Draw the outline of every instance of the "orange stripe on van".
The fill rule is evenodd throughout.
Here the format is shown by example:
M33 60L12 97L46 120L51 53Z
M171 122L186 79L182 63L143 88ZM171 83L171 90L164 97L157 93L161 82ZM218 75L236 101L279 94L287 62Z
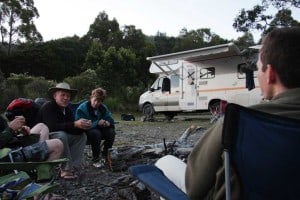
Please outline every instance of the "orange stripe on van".
M248 89L244 87L235 87L233 88L225 88L211 89L201 90L197 90L197 92L209 92L222 91L235 90ZM260 87L256 87L254 88L258 88Z

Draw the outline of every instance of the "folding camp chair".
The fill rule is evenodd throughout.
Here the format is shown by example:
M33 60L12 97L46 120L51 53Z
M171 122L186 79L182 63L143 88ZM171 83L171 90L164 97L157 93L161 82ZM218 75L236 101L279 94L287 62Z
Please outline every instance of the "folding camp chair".
M226 107L223 129L223 136L222 141L224 146L225 164L226 199L231 200L230 187L230 164L232 164L240 179L243 197L240 199L270 199L274 200L291 199L300 199L300 175L299 171L300 167L300 159L299 155L300 149L300 120L297 120L258 111L230 103ZM130 173L152 190L167 199L188 199L183 192L172 183L156 166L150 165L137 165L129 168Z
M300 159L299 155L300 149L300 120L292 119L276 115L269 114L247 108L234 104L228 104L226 108L223 130L223 136L222 140L224 145L225 159L226 199L229 200L231 198L230 187L230 164L236 172L240 180L242 188L242 199L270 199L274 200L291 199L300 199L300 175L299 171L300 167Z
M137 165L129 167L129 172L135 177L143 183L149 188L153 191L158 194L165 199L170 200L188 200L188 196L180 189L165 176L161 170L157 167L153 165L141 164L142 165Z
M53 183L39 184L32 182L29 175L26 172L20 171L15 174L16 173L12 173L2 176L0 176L0 199L31 199L35 196L41 196L48 193L53 191L58 185Z
M28 171L26 172L33 171L35 172L36 180L37 181L50 180L51 178L55 178L55 174L53 170L54 166L56 166L62 163L64 163L68 161L68 159L64 158L60 159L58 159L50 161L34 162L0 162L0 170L8 170L15 171L16 174L18 170L23 171ZM0 159L8 155L12 152L10 148L2 148L4 149L0 149Z
M224 100L219 100L221 101L217 102L212 105L211 104L209 111L210 109L211 116L210 123L215 123L220 117L224 116L225 110L228 103L228 102Z
M0 162L0 170L5 172L10 171L10 173L4 176L0 176L0 200L5 194L5 199L24 199L31 198L36 195L49 193L59 185L53 183L56 177L56 176L53 170L54 166L68 161L69 160L64 158L51 161L37 162L14 162L16 163L8 162ZM12 149L4 148L0 150L0 159L10 155ZM25 172L34 172L34 180ZM46 180L49 182L44 184L38 184L34 181L44 181Z

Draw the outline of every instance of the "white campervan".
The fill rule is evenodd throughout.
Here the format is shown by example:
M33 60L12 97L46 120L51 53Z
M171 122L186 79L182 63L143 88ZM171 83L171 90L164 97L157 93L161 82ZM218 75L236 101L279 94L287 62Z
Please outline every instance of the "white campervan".
M261 96L254 70L250 69L244 58L236 45L230 43L228 44L220 45L198 49L151 57L146 58L152 62L149 71L158 75L158 77L149 90L141 95L139 101L139 106L146 118L151 119L155 113L162 113L166 115L168 119L172 119L178 112L200 112L214 109L219 106L222 100L247 106L258 103L261 99Z

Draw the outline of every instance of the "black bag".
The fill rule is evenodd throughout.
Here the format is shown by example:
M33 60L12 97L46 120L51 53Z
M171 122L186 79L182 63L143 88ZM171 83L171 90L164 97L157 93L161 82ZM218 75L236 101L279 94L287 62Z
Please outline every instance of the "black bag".
M135 119L134 115L130 114L121 114L121 120L126 121L135 121Z

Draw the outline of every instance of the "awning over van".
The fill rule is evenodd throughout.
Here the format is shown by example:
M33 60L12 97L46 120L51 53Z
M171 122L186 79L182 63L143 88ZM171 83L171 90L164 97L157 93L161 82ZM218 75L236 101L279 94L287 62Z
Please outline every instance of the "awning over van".
M162 72L175 71L181 66L183 61L194 62L199 62L207 60L215 59L234 56L240 55L240 51L236 45L232 43L228 43L228 44L219 45L197 49L179 52L168 54L151 57L148 57L147 60L152 61L152 63L149 69L150 73L157 73Z

